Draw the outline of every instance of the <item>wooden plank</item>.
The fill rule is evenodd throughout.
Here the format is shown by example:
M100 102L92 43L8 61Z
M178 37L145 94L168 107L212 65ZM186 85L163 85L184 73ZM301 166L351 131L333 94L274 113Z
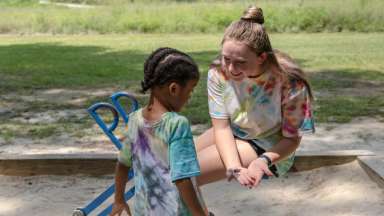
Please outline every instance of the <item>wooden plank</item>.
M0 155L0 175L16 175L20 176L37 175L65 175L82 174L97 175L112 174L116 163L117 153L81 153L76 154L37 154L21 155L11 154L7 155L3 154ZM351 150L347 151L299 151L297 152L294 166L291 171L300 171L309 170L325 166L344 164L356 160L357 156L375 155L372 152L364 150Z
M376 155L372 152L367 150L336 150L331 151L297 151L296 154L294 166L289 170L293 172L304 171L314 169L322 167L327 166L339 165L351 162L357 159L358 156L369 156Z
M360 156L359 155L358 160L363 169L365 170L372 180L376 182L380 187L384 188L384 156Z
M51 160L55 159L59 160L63 159L71 159L69 160L78 159L116 159L117 157L117 153L72 153L70 154L19 154L1 154L0 156L0 160L41 160L46 159Z
M30 159L4 160L0 160L0 174L3 175L20 176L43 175L72 175L77 174L98 175L113 174L116 162L116 158L108 159L71 159L68 158L64 159Z
M296 156L294 164L290 171L294 172L311 170L314 169L326 166L331 166L344 164L349 163L355 160L356 160L357 156Z
M296 156L372 156L377 155L371 151L367 150L341 150L323 151L304 151L300 150L296 152Z

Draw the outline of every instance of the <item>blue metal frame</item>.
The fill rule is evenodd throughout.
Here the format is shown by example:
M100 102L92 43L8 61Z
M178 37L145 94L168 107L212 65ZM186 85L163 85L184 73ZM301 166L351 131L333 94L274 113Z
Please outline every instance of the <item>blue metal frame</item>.
M117 92L112 95L111 98L113 105L105 102L97 103L88 108L89 114L94 118L96 122L103 131L109 138L119 151L122 147L121 143L114 134L113 132L119 124L119 114L123 119L125 124L127 124L129 119L129 114L139 108L138 102L133 96L128 93L124 92ZM83 208L78 208L74 211L73 216L87 216L95 209L108 199L115 191L115 186L116 185L112 184L103 192ZM111 111L113 115L113 122L109 125L107 125L97 112L100 109L107 109ZM129 99L131 103L131 108L127 113L121 104L119 99L122 97L125 97ZM112 204L106 208L97 215L100 216L107 216L111 212L112 208ZM125 194L125 200L128 201L134 194L135 188L131 187ZM128 181L134 177L134 173L132 169L128 172Z
M117 92L111 96L111 100L113 104L117 110L120 115L123 119L125 123L126 124L127 124L129 119L129 113L130 113L138 109L139 107L139 105L137 101L133 96L128 93L124 92ZM127 114L119 101L119 98L123 96L126 97L132 102L131 107L131 108L128 113L128 116Z
M116 128L118 125L119 121L119 117L118 113L114 107L114 106L108 103L97 103L88 108L88 110L89 114L94 118L96 122L103 131L110 139L115 146L120 150L122 147L121 143L113 133L113 132ZM109 109L112 113L114 117L112 124L108 126L96 111L100 109Z

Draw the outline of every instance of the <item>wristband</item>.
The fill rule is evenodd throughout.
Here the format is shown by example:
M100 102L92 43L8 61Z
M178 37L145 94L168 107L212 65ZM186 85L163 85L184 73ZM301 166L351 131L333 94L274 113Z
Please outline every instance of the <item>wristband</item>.
M227 178L229 179L233 177L236 178L239 176L240 170L241 169L235 168L231 168L227 170L226 173Z
M263 154L261 155L257 158L263 159L267 162L267 166L270 167L272 165L272 161L267 155Z

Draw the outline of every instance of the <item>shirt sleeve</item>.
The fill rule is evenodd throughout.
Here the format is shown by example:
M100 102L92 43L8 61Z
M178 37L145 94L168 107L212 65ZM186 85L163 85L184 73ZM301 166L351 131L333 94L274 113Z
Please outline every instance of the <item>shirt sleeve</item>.
M228 119L229 115L225 107L224 100L225 80L223 76L217 70L217 68L211 68L208 72L207 86L209 111L211 118L220 119Z
M132 162L131 145L130 140L126 137L125 137L122 148L119 152L118 157L118 161L124 165L128 167L130 167L132 166Z
M292 79L283 87L282 100L282 135L289 138L294 137L300 137L306 133L314 133L315 131L313 113L312 106L312 102L307 87L303 81Z
M169 146L169 155L171 179L173 181L180 179L187 178L200 175L200 168L198 162L194 143L192 134L188 120L184 117L179 117L174 130L172 134Z

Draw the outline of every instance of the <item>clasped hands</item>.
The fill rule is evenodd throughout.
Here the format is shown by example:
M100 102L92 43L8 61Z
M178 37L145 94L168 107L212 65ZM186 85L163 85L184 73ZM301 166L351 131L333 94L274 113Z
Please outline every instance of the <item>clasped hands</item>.
M227 168L227 173L226 173L228 181L235 179L243 186L245 186L249 188L252 188L257 186L264 175L265 174L268 176L272 176L273 174L269 169L267 164L266 164L264 160L260 159L255 159L249 164L248 168L240 167Z

